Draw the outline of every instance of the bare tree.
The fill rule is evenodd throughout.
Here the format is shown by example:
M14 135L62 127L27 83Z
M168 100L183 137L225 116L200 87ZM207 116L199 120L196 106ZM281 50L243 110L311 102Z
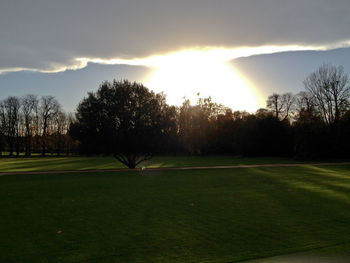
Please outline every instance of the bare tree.
M296 97L296 111L299 113L303 111L311 112L313 111L315 106L313 101L312 96L309 92L303 91L301 92L299 92Z
M73 121L73 117L68 115L61 110L61 106L53 96L44 96L39 100L36 95L26 95L21 98L12 96L0 101L0 157L5 149L11 157L16 150L17 156L24 150L26 156L30 156L33 151L41 151L44 156L48 149L56 150L58 154L65 150L69 151L75 147L76 143L72 140L68 134L69 123Z
M16 97L9 97L3 101L1 105L1 118L2 120L4 133L6 137L9 148L9 155L12 156L16 145L17 155L19 155L19 120L20 104L20 100Z
M6 125L5 110L3 102L4 101L0 101L0 148L1 146L0 152L0 156L1 156L4 149L3 148L2 141L3 143L3 138L5 134L6 130Z
M295 98L293 94L291 93L285 93L281 95L282 94L273 93L272 95L268 97L267 102L267 108L272 112L273 112L274 116L279 119L284 120L290 117L292 111L294 107L295 102Z
M57 100L52 96L42 96L40 102L39 109L41 121L41 131L42 131L41 135L41 139L42 155L45 156L47 150L48 140L49 127L51 123L54 119L56 114L59 112L61 107Z
M274 93L268 97L266 104L268 109L273 112L276 118L279 118L280 116L281 111L283 106L281 99L281 95L276 93Z
M346 111L349 107L350 90L349 81L349 77L344 71L342 65L337 67L329 64L324 64L318 68L315 72L311 73L303 82L305 88L311 95L313 101L317 110L321 115L324 121L329 124L330 123L337 122Z
M63 152L62 151L64 140L64 136L67 132L69 123L68 122L68 118L66 113L60 110L55 114L54 118L56 131L55 134L55 146L57 154L58 155L59 155Z
M22 110L21 110L23 118L25 141L25 155L30 157L31 153L31 142L33 134L35 117L35 113L37 112L38 105L38 101L37 96L33 95L27 95L22 98Z
M74 113L70 112L69 112L65 115L67 115L67 129L65 133L65 139L64 141L65 145L66 155L70 155L69 154L74 152L75 149L76 151L77 146L77 142L73 140L71 136L69 134L69 130L72 124L73 125L77 121Z
M283 107L282 108L283 120L291 117L292 114L295 108L295 96L291 93L285 93L283 94L282 95L282 103Z

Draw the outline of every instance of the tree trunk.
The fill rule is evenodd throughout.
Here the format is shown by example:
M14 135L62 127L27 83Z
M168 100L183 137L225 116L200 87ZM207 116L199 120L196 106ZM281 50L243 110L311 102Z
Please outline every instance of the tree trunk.
M8 139L9 143L9 156L12 157L13 156L14 148L13 138L9 137L9 141Z
M134 169L136 166L136 158L134 154L129 154L128 159L128 167L132 169Z

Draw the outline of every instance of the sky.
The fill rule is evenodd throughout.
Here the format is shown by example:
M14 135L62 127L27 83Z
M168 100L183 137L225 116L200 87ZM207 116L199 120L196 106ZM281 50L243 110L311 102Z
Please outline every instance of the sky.
M141 82L154 91L167 93L169 104L180 104L184 97L194 100L197 92L202 96L211 96L217 101L235 109L253 111L264 105L267 96L273 92L297 92L303 89L302 80L324 62L342 66L350 73L350 2L346 0L213 0L129 0L125 1L111 0L94 1L90 0L0 0L0 100L12 95L21 96L26 94L55 95L66 110L73 111L81 99L90 91L96 91L103 80L124 79Z

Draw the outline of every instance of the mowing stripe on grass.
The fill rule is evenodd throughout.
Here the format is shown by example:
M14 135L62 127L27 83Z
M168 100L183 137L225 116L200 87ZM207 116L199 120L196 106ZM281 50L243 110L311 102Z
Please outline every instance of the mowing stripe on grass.
M0 176L4 175L39 174L60 174L81 173L88 173L111 172L122 172L137 171L142 172L147 170L150 171L175 170L196 170L219 169L224 169L247 168L272 167L289 167L312 166L329 166L346 165L350 165L350 162L338 162L334 163L334 162L330 163L309 163L281 164L260 164L238 165L216 166L203 166L181 167L152 167L144 169L145 168L139 168L131 169L127 168L111 169L97 169L75 170L58 170L36 171L18 171L0 172Z

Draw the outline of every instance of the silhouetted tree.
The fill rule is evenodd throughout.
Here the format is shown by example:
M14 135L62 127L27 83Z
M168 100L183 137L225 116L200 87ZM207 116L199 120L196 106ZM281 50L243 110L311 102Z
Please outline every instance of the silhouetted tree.
M308 112L311 114L316 114L315 110L315 106L314 101L311 94L309 92L305 91L302 91L297 94L295 99L296 101L295 105L297 106L295 107L298 115L301 112Z
M344 114L349 107L350 90L349 81L349 77L344 71L343 67L341 66L336 67L328 64L324 64L318 68L315 72L311 73L303 82L305 88L310 94L316 108L322 117L323 120L328 124L338 121Z
M332 137L337 139L337 143L334 148L337 152L337 155L333 157L348 158L350 157L350 110L344 114L339 122L336 126L337 126L337 132L336 136Z
M155 94L142 85L135 82L132 83L126 80L122 81L114 81L111 83L106 81L100 87L96 93L89 93L87 97L78 105L76 117L78 121L71 125L71 134L76 138L80 139L85 150L95 152L112 153L115 158L130 168L135 168L139 163L152 157L162 139L172 129L167 121L167 114L171 114L171 110L165 101L164 94ZM91 145L93 149L89 148Z
M38 101L37 96L33 95L25 95L21 100L22 106L21 110L23 118L24 129L25 137L25 155L30 157L31 153L31 142L33 134L34 126L35 111L36 113L37 111L38 105Z
M292 93L285 93L281 95L276 93L274 93L270 96L269 96L266 103L269 110L274 113L274 116L278 119L284 120L289 118L292 111L294 107L295 99L295 98Z
M239 123L239 127L236 134L236 146L239 153L244 155L253 156L288 156L292 154L293 150L293 133L289 122L286 120L281 121L272 114L267 112L260 111L258 115L250 115L242 119Z
M60 107L61 107L57 100L52 96L42 96L40 102L39 107L41 126L41 138L42 156L45 156L47 150L48 142L48 133L49 127L51 123L54 119L56 114L60 111Z
M317 159L324 158L329 156L330 148L328 134L329 136L329 130L327 126L322 119L318 116L310 114L310 111L302 110L294 124L295 130L294 153L296 158L303 159Z
M274 114L275 117L278 118L280 117L280 114L282 110L283 106L281 99L281 95L276 93L274 93L268 97L266 104L267 108L271 110Z
M219 115L224 113L226 109L224 106L213 102L210 96L209 98L199 98L196 105L191 105L189 100L185 100L180 108L179 117L179 135L182 142L189 153L195 155L206 154L210 152L213 148L216 140L217 129L216 125L217 119Z
M20 104L20 100L16 97L9 97L3 101L0 105L0 112L3 125L3 129L7 142L9 149L9 155L12 156L16 146L17 154L18 156L19 154L19 122Z
M64 145L64 139L66 132L67 132L69 123L68 122L68 118L66 113L60 110L55 114L54 119L55 128L54 139L55 142L54 142L57 155L59 155L62 153Z

